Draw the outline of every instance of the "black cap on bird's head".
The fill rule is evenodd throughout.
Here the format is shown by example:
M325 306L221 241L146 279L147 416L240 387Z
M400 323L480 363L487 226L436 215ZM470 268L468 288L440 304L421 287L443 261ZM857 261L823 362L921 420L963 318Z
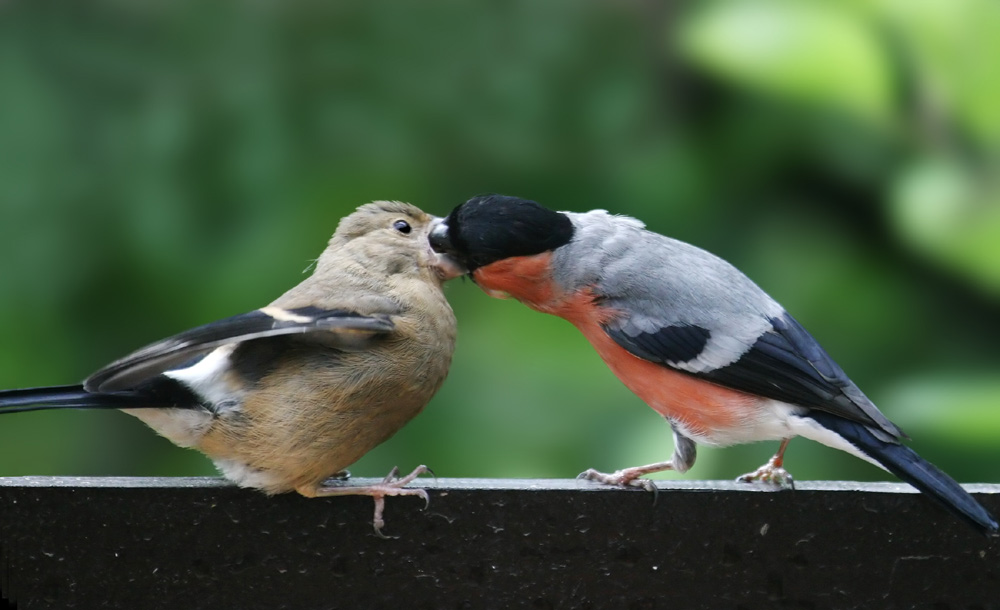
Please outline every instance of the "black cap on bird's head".
M433 250L456 257L471 272L478 268L510 257L535 255L555 249L570 242L573 236L574 229L571 221L565 214L546 209L536 202L503 195L481 195L473 198L458 206L432 229L429 239Z

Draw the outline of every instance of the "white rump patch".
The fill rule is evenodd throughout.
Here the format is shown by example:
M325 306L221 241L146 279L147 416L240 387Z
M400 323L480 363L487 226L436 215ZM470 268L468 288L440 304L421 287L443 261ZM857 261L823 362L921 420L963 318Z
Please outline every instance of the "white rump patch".
M204 401L212 405L238 400L241 396L234 396L234 390L225 378L230 368L230 357L238 344L234 343L222 346L214 350L190 367L164 372L163 374L182 383L193 391Z

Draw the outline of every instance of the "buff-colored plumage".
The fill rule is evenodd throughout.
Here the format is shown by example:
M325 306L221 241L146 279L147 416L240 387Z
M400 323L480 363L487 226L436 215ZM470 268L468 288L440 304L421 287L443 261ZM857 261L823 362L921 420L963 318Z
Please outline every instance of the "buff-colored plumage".
M392 202L378 202L364 206L342 221L312 276L274 301L271 306L289 310L313 305L326 309L348 309L364 315L388 314L395 327L392 333L356 350L339 350L308 344L288 348L242 406L242 414L233 418L220 417L195 446L214 460L236 461L255 471L272 473L262 490L272 493L297 490L304 495L314 495L324 480L347 467L394 434L422 410L446 378L455 344L457 321L441 289L442 277L424 236L431 217L410 205ZM393 230L390 223L404 217L413 229L408 235Z
M446 378L455 345L457 321L442 291L443 282L464 272L447 256L432 252L427 239L433 217L407 203L380 201L364 205L343 219L317 263L313 274L264 308L189 330L141 349L101 369L81 385L0 392L0 412L69 407L122 408L180 446L195 448L207 455L225 476L240 485L272 493L295 491L307 497L361 494L376 498L375 528L380 531L383 500L386 495L419 495L426 499L426 491L402 487L425 470L425 466L396 481L394 472L380 485L360 486L329 480L396 432L425 407Z

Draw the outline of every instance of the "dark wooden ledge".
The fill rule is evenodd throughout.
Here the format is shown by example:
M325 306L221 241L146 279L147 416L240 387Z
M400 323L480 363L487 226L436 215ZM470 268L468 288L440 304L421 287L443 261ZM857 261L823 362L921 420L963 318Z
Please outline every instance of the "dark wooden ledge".
M0 478L0 599L20 610L39 608L234 608L346 609L579 608L651 609L656 608L987 608L1000 606L1000 543L983 537L904 485L837 482L800 483L795 491L772 493L728 482L661 482L656 504L647 492L606 488L574 480L429 479L420 481L432 494L428 510L418 498L388 498L385 516L391 541L374 537L371 499L348 497L310 500L293 495L269 497L206 478L140 479L136 478ZM1000 513L1000 485L967 486L993 512Z

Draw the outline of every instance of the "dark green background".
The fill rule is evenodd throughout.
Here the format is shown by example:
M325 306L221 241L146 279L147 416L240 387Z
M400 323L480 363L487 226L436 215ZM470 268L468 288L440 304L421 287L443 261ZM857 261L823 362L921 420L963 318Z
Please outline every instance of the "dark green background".
M652 229L705 247L741 267L803 322L878 405L913 437L913 447L962 481L1000 481L1000 354L1000 185L997 170L1000 157L1000 5L990 0L795 2L422 1L58 2L17 0L0 4L0 388L70 383L137 347L199 323L257 308L297 282L343 216L371 199L402 199L440 215L475 193L500 192L530 198L557 209L604 209L641 218ZM441 476L570 477L589 466L609 469L666 459L672 450L668 426L620 384L569 324L510 302L489 299L468 281L446 287L459 319L460 340L450 378L423 415L352 468L356 475L374 476L427 463ZM43 412L5 416L0 423L0 474L191 475L214 472L199 454L175 448L126 415L113 412ZM801 439L790 446L787 465L798 478L892 478L860 461ZM776 448L764 444L702 452L689 478L730 478L755 467Z

